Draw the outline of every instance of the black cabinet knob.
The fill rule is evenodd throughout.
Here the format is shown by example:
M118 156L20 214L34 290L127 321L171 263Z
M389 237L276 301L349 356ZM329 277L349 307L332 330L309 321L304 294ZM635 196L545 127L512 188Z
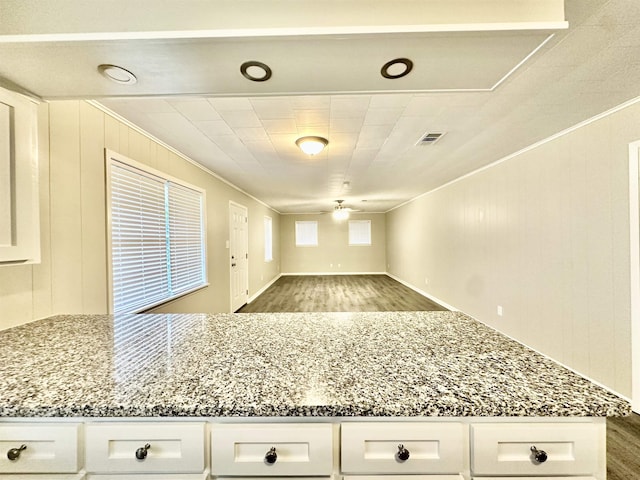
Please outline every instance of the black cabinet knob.
M265 454L265 458L264 459L267 464L274 464L277 460L277 456L276 449L275 447L271 447L269 451Z
M538 450L535 446L531 446L530 450L531 450L534 462L540 464L540 463L544 463L548 458L548 457L547 453L543 450Z
M135 455L136 459L141 460L142 460L146 459L148 452L148 450L152 447L148 443L143 446L145 447L138 448L135 453Z
M7 453L7 458L12 461L14 461L18 459L23 450L24 450L28 447L24 444L17 448L11 448Z
M405 448L403 444L399 444L398 447L397 457L399 461L404 461L408 460L410 456L410 452Z

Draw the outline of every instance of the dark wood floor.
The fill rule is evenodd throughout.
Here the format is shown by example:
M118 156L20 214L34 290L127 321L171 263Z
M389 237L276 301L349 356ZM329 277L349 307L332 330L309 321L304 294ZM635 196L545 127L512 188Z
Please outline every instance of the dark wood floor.
M445 309L385 275L365 275L329 276L283 276L254 301L240 309L240 313L257 312L351 311L424 311ZM607 480L640 480L640 415L634 414L628 417L607 419Z
M319 311L342 312L369 311L427 311L447 310L386 275L314 275L312 276L282 276L262 294L252 302L239 309L238 313L271 312L300 312Z

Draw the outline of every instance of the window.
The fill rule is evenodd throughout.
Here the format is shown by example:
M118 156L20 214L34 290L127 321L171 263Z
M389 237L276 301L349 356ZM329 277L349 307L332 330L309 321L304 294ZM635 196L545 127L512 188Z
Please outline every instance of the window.
M163 174L107 151L108 175L108 201L110 209L111 269L113 312L137 313L206 285L204 225L204 191L200 189L172 179Z
M349 220L349 245L354 246L371 246L371 220Z
M264 220L264 258L265 262L270 262L273 260L272 241L272 218L265 215Z
M317 221L295 221L295 236L296 246L318 246L318 236Z

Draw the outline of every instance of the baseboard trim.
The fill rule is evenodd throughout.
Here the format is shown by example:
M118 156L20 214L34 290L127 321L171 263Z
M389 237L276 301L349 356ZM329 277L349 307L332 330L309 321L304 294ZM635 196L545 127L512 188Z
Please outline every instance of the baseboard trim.
M342 275L387 275L386 272L288 272L280 274L283 276L304 276L325 275L331 276Z
M394 275L386 271L386 275L395 280L414 291L435 303L451 311L459 311L458 309L450 305L436 297L422 290Z
M251 303L254 300L263 293L272 285L283 275L281 274L277 274L271 281L266 284L258 291L254 294L247 300L247 304Z

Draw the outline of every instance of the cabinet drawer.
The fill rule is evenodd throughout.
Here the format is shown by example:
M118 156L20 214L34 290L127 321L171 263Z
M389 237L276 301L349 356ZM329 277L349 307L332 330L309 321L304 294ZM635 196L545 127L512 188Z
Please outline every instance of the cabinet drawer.
M70 473L79 471L79 432L80 426L76 424L55 425L39 424L1 424L0 429L0 472L5 473ZM18 449L20 455L14 460L8 460L8 452L13 449Z
M365 475L351 476L347 475L343 476L343 480L464 480L464 477L460 474L453 474L451 475L446 474L442 475L412 475L408 476L404 475Z
M211 446L212 474L219 476L331 476L333 466L332 425L326 424L217 424L212 427L211 436ZM266 457L273 447L276 456L273 463L269 463Z
M512 424L486 424L472 425L472 472L476 475L579 475L592 475L601 469L604 460L599 452L604 452L604 428L596 424L540 423L514 423ZM535 461L532 447L545 452L546 460L542 463Z
M577 477L573 476L569 477L564 476L560 477L556 476L548 477L549 476L541 477L501 477L486 477L472 477L472 480L598 480L594 477L590 476L583 476Z
M86 449L86 468L87 472L124 473L153 473L166 472L200 473L204 471L204 423L157 423L129 423L87 424L85 433ZM146 457L139 459L137 455L139 449L142 458L144 448L148 445Z
M425 423L346 423L342 425L341 438L341 463L343 473L427 474L425 473L456 474L464 470L467 449L467 435L466 426L460 423ZM404 461L400 454L400 446L408 451L409 457Z
M86 478L86 480L132 480L136 479L143 480L209 480L209 471L207 470L204 472L195 474L191 473L156 474L142 474L134 476L118 474L89 474Z

